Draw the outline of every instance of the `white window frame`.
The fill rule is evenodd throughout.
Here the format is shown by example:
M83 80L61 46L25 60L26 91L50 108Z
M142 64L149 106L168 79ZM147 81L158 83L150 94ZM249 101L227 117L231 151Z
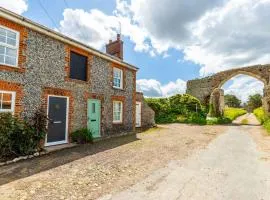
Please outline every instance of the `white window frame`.
M122 123L123 121L123 102L121 101L113 101L113 119L113 123ZM114 105L116 103L120 103L121 104L120 109L121 107L120 114L120 120L114 120L115 109L114 111L115 106Z
M15 108L15 104L16 92L10 91L0 90L0 108L0 113L4 113L9 112L13 114L14 114ZM2 105L2 93L9 94L13 95L12 96L11 103L11 109L2 109L1 107L2 107L1 103Z
M2 65L13 67L18 68L19 48L19 43L20 33L17 31L9 28L5 26L0 25L0 27L9 31L16 33L16 45L15 47L11 45L1 42L0 41L0 45L16 50L16 56L17 54L16 60L16 64L14 65L7 64L4 62L5 63L0 62L1 66Z
M113 87L117 89L123 89L123 70L122 70L118 68L114 67L113 70ZM120 73L120 88L119 86L115 86L114 84L114 80L115 78L114 73L115 71L119 71Z

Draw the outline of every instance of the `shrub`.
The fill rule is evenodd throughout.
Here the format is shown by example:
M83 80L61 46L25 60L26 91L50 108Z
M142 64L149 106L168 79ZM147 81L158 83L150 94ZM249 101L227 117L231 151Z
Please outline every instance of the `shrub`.
M147 98L146 101L151 108L155 111L155 117L156 123L164 123L185 122L190 122L201 121L202 119L198 120L204 115L203 110L200 101L191 95L185 94L181 95L179 94L173 96L169 98ZM191 115L195 113L200 115L200 117L196 116L195 118L193 115Z
M76 131L71 134L72 142L79 143L79 144L83 144L88 143L93 141L93 139L91 131L86 128L82 128L84 129L80 129Z
M266 119L263 125L263 127L268 131L266 132L270 133L270 119L267 119L267 121Z
M187 94L183 94L183 95L178 94L169 98L169 101L171 109L172 112L178 114L184 115L188 115L189 113L200 112L202 111L202 107L200 101L196 98L192 96Z
M262 107L258 108L253 111L254 114L258 120L263 126L267 131L269 134L270 132L270 118L268 117L267 116L264 111Z
M209 119L207 121L207 125L211 125L222 124L228 124L232 122L233 121L226 117L217 117L219 118L215 118Z
M4 160L20 156L29 155L41 150L40 143L41 140L44 139L46 131L46 119L42 118L43 114L39 113L36 113L33 118L31 118L29 122L21 120L9 113L0 113L0 160Z
M186 121L188 123L194 124L205 125L207 123L206 118L207 117L199 113L194 113L190 114L190 115Z
M234 120L238 117L247 113L247 111L241 108L226 108L224 111L224 117L227 118L228 118L233 121Z
M267 120L267 116L266 116L264 111L262 107L255 109L253 112L256 117L261 124L262 124Z

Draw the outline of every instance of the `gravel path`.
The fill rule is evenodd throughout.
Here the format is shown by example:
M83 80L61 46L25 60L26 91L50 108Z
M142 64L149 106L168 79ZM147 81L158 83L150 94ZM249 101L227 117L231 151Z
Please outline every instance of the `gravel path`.
M173 124L162 126L137 135L135 140L128 137L118 138L92 145L88 145L59 152L53 154L3 167L0 167L0 181L3 185L0 186L0 199L7 200L27 199L40 200L54 200L65 199L69 200L86 199L95 199L107 194L113 194L127 189L145 178L156 171L167 166L167 164L174 160L182 160L197 151L204 148L219 134L224 132L228 127L222 126L195 126L180 124Z
M162 200L215 200L226 200L231 199L236 200L240 199L249 200L266 200L270 199L270 163L265 159L267 153L260 151L253 139L250 132L261 127L237 126L231 126L224 134L220 135L208 145L207 149L201 151L181 161L172 161L164 168L157 171L132 187L117 194L104 196L100 200ZM250 121L254 120L253 115L247 115Z

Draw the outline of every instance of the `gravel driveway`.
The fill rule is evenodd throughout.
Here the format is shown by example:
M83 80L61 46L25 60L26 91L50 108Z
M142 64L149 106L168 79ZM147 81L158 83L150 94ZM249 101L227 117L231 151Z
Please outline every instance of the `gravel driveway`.
M266 200L270 199L270 164L268 160L269 156L269 152L263 152L257 146L253 137L253 132L260 134L260 127L242 126L231 126L224 134L220 135L209 144L207 148L196 153L184 160L178 161L172 161L164 168L156 171L147 178L128 189L117 194L104 196L99 200L157 200L181 200L226 200L230 199L237 200ZM253 125L255 118L251 114L245 116ZM268 137L268 150L270 146Z
M136 139L127 140L127 137L119 138L88 146L81 147L67 150L50 155L4 167L0 167L0 175L3 185L0 186L0 199L7 200L26 199L43 200L53 200L66 199L70 200L85 199L95 199L108 194L113 194L127 189L146 178L157 170L164 168L168 171L168 163L178 160L182 160L207 146L207 144L228 128L224 126L195 126L180 124L172 124L162 126L137 135ZM152 185L152 191L156 187Z

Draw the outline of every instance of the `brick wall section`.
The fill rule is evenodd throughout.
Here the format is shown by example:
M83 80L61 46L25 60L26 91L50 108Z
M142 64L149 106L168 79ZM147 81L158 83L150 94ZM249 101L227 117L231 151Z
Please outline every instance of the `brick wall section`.
M15 103L15 115L20 116L20 115L23 110L22 100L23 98L23 86L22 88L21 84L9 82L3 81L0 80L0 90L9 91L14 91L16 92Z
M134 96L136 88L135 82L136 78L136 73L135 71L112 63L104 59L87 53L89 69L88 73L89 77L87 82L76 81L68 79L69 75L69 53L71 49L78 53L86 53L47 36L29 29L25 29L27 37L24 38L25 46L22 54L25 55L25 63L20 66L25 69L25 73L18 73L18 71L0 69L0 80L7 82L11 82L21 87L21 94L15 111L20 112L22 117L27 118L31 117L37 109L44 105L44 95L61 91L62 95L72 97L71 115L69 132L71 132L87 126L87 103L86 98L97 98L102 100L101 133L102 137L104 137L132 132L134 129L135 104ZM124 108L125 112L123 116L123 125L114 127L112 115L113 111L112 102L113 95L125 98ZM124 69L124 86L123 90L114 89L112 86L113 66Z
M16 31L19 32L20 36L19 51L18 62L18 66L17 68L4 65L0 65L0 70L3 71L10 71L21 72L25 72L25 68L26 56L25 52L27 44L27 38L28 34L27 33L27 29L20 25L13 23L8 20L1 17L0 18L0 23L1 25Z
M136 95L136 101L141 102L141 128L143 129L147 129L152 127L155 126L155 113L148 105L145 101L143 95L143 93L137 92Z

